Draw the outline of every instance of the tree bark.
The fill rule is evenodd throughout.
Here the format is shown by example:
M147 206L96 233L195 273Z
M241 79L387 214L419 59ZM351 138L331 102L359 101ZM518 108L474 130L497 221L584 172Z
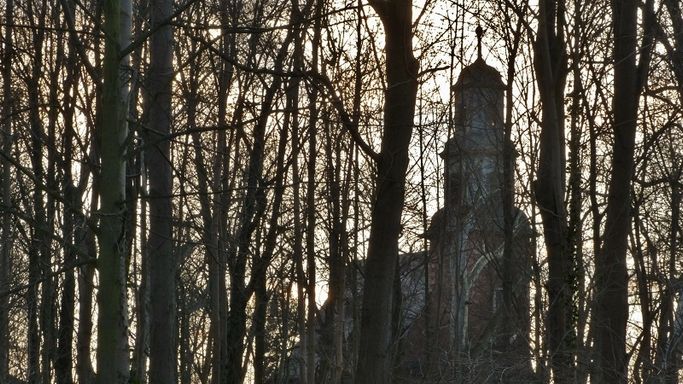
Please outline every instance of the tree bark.
M11 83L12 79L13 35L14 5L13 0L7 0L5 6L4 49L2 59L3 98L2 107L2 134L0 141L5 156L10 156L12 144L12 121L11 117L13 100ZM2 206L4 210L2 214L2 224L0 242L0 292L9 289L12 266L11 260L12 238L11 232L12 218L10 212L13 205L11 200L10 187L11 166L4 156L1 161L2 169ZM9 295L3 294L0 297L0 382L4 383L9 381L10 336L9 331Z
M253 261L251 273L252 276L247 287L248 295L252 290L255 294L255 304L253 332L255 341L254 356L254 384L262 384L266 382L266 364L265 360L269 338L266 332L269 296L267 289L267 270L274 255L280 229L279 221L282 215L281 207L285 190L285 178L287 171L285 160L287 145L289 138L288 132L290 128L290 117L287 116L279 137L276 158L276 175L274 181L272 211L266 228L268 228L261 256Z
M613 64L614 62L613 130L612 161L607 202L606 218L602 249L596 260L596 302L595 315L597 362L596 376L599 382L612 383L626 383L628 377L626 347L626 328L628 317L628 277L626 261L627 251L627 242L631 220L631 180L633 175L635 142L638 112L638 104L641 80L639 80L636 62L637 16L637 2L633 0L623 0L612 2L614 39Z
M78 277L79 305L79 320L78 324L76 346L77 350L76 369L79 383L84 384L88 384L92 383L95 375L93 370L91 345L93 322L92 317L94 284L93 280L95 268L91 265L87 264L80 268ZM97 251L95 238L95 234L88 229L84 233L80 235L77 243L79 249L92 258L96 257ZM93 194L91 198L91 213L96 210L98 202L97 194Z
M172 12L173 0L153 0L150 4L151 24L153 29L157 28L150 41L150 61L148 90L149 116L149 128L147 132L147 160L149 187L150 228L147 247L149 259L150 281L150 333L149 378L151 384L176 383L177 360L176 356L177 344L175 328L176 324L176 275L177 265L173 249L173 208L171 199L173 182L169 135L171 131L173 113L171 104L173 71L173 29L167 21Z
M40 362L41 352L46 349L45 344L49 345L50 334L44 322L43 309L45 305L44 301L39 308L38 280L42 278L41 273L47 271L44 262L45 252L45 211L43 189L38 187L33 190L32 197L32 206L26 209L33 212L34 224L31 229L31 244L28 251L29 265L29 280L31 285L28 290L27 296L28 334L27 346L28 370L28 382L37 383L42 379ZM45 176L43 161L43 128L39 110L40 100L40 79L43 69L43 48L45 25L45 2L39 15L35 15L33 7L40 4L28 5L28 17L37 18L38 26L34 32L32 41L35 54L30 78L27 83L28 91L30 134L30 160L36 182L43 183ZM41 331L46 339L41 349Z
M309 115L308 128L309 139L308 144L308 155L306 193L306 213L305 217L306 223L306 265L307 279L306 284L307 298L306 333L305 340L307 344L303 349L304 353L306 383L311 384L316 383L316 356L317 350L316 329L317 325L316 284L317 279L316 270L315 236L316 222L315 196L316 192L316 164L318 155L317 148L317 129L319 112L318 107L318 90L313 86L308 93L309 100L308 111ZM319 71L319 54L321 47L321 38L322 22L321 17L323 4L323 0L315 0L315 20L313 28L313 38L311 42L312 60L311 66L314 71Z
M539 22L537 38L534 49L534 59L542 107L542 128L540 136L540 151L537 178L534 188L535 198L541 213L549 267L548 292L549 307L548 312L548 344L551 368L556 383L568 383L573 381L573 347L572 290L570 282L572 274L571 252L568 241L567 213L564 206L565 184L565 171L564 94L567 69L564 35L565 22L564 15L565 6L564 1L542 0L539 4Z
M398 242L401 230L401 218L404 200L406 171L409 159L408 148L412 132L416 99L418 62L413 55L412 40L412 0L397 0L392 2L374 1L370 3L379 15L384 27L386 47L386 85L384 109L384 125L381 149L377 166L376 190L373 204L364 288L361 324L361 345L355 381L360 384L390 383L391 374L392 294L398 256Z
M346 272L344 256L342 247L343 237L343 225L341 215L341 209L340 162L339 155L334 159L334 154L340 154L332 147L341 145L333 139L332 126L329 122L329 119L325 119L325 146L327 189L328 233L329 255L328 267L329 271L329 280L328 303L332 309L332 319L328 319L328 333L330 343L327 347L330 363L330 382L334 384L341 383L344 364L343 350L344 346L344 332L343 328L345 313L345 295L346 287L345 276Z
M129 372L128 333L128 314L126 288L125 263L126 238L125 233L126 223L125 200L127 143L128 129L127 119L128 115L128 86L125 80L127 76L121 69L126 63L127 59L119 57L122 47L128 44L130 37L131 0L108 0L104 2L104 19L105 45L104 49L102 99L99 132L101 156L100 171L98 184L100 199L98 240L99 246L98 266L99 272L97 343L97 380L99 384L124 384L128 382Z
M299 158L301 151L299 117L299 95L300 83L299 79L293 79L288 91L287 98L288 106L292 111L292 126L291 143L292 151L292 163L293 225L293 244L292 255L295 266L297 293L297 330L299 335L301 356L299 366L301 384L308 384L306 375L307 367L305 358L307 345L306 310L306 304L305 289L307 285L304 267L303 226L302 227L303 217L301 207L301 177L299 163ZM294 53L294 70L301 70L303 66L303 38L299 37L295 42ZM289 377L284 377L281 382L286 382Z
M75 98L71 96L71 91L76 85L79 65L77 61L74 37L69 39L69 54L67 60L67 77L65 81L64 108L63 159L61 163L63 178L62 186L66 203L64 207L63 218L63 236L65 244L64 255L64 264L66 268L76 263L77 259L75 244L74 228L78 213L74 210L80 205L76 193L72 172L74 127L75 104ZM59 316L58 349L55 359L55 371L57 384L73 383L73 344L75 301L75 276L73 270L67 270L64 275L60 312ZM63 9L73 18L74 14L74 8Z

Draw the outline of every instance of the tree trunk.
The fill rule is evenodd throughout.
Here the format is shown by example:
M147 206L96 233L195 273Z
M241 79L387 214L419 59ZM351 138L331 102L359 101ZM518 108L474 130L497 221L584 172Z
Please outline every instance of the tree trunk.
M47 271L44 260L46 220L43 189L35 187L32 194L32 207L26 209L33 212L34 224L31 228L31 243L28 251L29 265L29 277L30 285L27 296L28 312L28 382L35 383L42 381L40 361L41 353L48 349L51 336L44 317L45 297L39 308L38 284L42 274ZM45 2L43 7L39 15L34 14L33 7L40 4L29 5L28 9L29 17L38 18L38 28L34 31L32 48L36 53L34 57L31 76L27 83L28 89L29 118L31 139L30 143L30 159L34 174L34 179L38 183L44 183L45 175L43 163L43 142L44 138L42 122L40 115L40 79L43 69L43 47L45 27ZM41 349L41 332L45 338ZM49 284L46 280L42 286Z
M564 206L565 184L565 171L564 94L567 69L564 35L565 22L564 17L565 1L541 0L539 8L539 23L534 58L542 108L542 128L540 136L540 151L537 178L535 185L535 198L541 212L549 267L548 294L549 305L548 314L548 345L553 377L556 383L569 383L573 381L573 346L572 291L570 282L572 274L571 252L568 242L567 214Z
M56 292L58 279L53 273L52 234L56 232L55 223L57 208L55 194L47 192L58 190L57 173L57 124L61 107L57 107L61 101L59 93L60 74L64 65L65 54L64 49L64 33L61 31L55 34L48 34L47 43L56 45L53 59L48 61L47 69L48 75L48 101L47 116L42 118L46 125L47 130L44 137L41 141L46 150L45 195L45 213L41 253L43 281L41 293L41 325L44 342L41 356L42 370L42 383L47 384L52 384L53 370L57 353L57 296ZM60 6L51 7L50 14L44 13L51 21L59 18Z
M297 293L297 330L299 335L301 356L299 360L300 384L307 384L307 376L303 373L307 372L306 359L307 338L306 319L306 304L305 289L307 285L304 269L303 226L302 227L303 217L301 210L301 179L299 163L299 157L301 151L299 117L299 95L300 83L299 79L293 79L287 95L288 108L292 110L292 132L291 136L292 158L292 171L293 237L293 261L295 266ZM301 70L303 66L303 38L299 37L295 42L294 55L294 70ZM283 377L280 382L287 382L288 377ZM287 374L288 370L282 370Z
M266 330L269 296L267 290L267 270L273 257L281 227L279 221L282 215L281 207L285 190L284 184L287 170L285 163L287 144L289 139L288 132L290 128L290 116L286 116L284 125L280 132L279 140L276 157L276 175L274 181L272 211L266 228L268 228L263 247L263 251L260 258L255 258L252 264L251 278L247 287L247 293L255 292L255 304L253 332L255 343L254 362L255 384L262 384L266 382L266 363L265 359L268 345L268 337Z
M254 332L254 384L262 384L266 383L266 363L265 359L267 346L267 340L266 327L268 299L265 274L255 282L255 304L253 334Z
M633 175L635 138L638 114L639 84L636 57L637 21L637 2L633 0L613 1L614 53L613 51L614 75L613 114L614 118L612 157L603 243L602 249L596 260L596 304L595 315L597 362L597 377L599 382L619 384L627 382L626 327L628 316L628 276L626 263L627 249L627 238L630 230L631 216L631 179Z
M343 225L341 215L341 190L339 173L340 169L340 160L338 155L335 159L334 154L340 154L333 147L341 145L332 136L332 126L329 119L325 119L325 134L326 176L327 194L328 228L329 260L328 264L329 274L329 283L328 302L332 310L332 318L327 320L327 332L329 345L327 346L328 359L331 364L329 368L330 383L337 384L341 382L344 365L343 347L344 341L343 329L345 312L345 261L342 247L343 235Z
M67 270L64 275L60 313L58 340L58 349L55 361L56 380L58 384L63 384L73 383L73 352L74 317L75 305L75 276L71 266L75 264L77 259L74 231L77 212L73 210L80 205L76 193L73 179L72 170L74 128L75 98L70 96L72 90L76 85L77 81L76 77L79 66L76 55L74 38L69 38L69 55L67 59L67 76L65 83L63 150L63 158L62 162L64 198L68 205L64 206L63 221L63 236L65 245L64 254L64 266ZM73 17L75 8L64 9Z
M148 201L144 198L139 202L140 216L138 224L139 228L139 242L140 246L139 251L140 256L139 281L136 294L136 321L135 342L132 360L131 375L131 380L138 384L145 384L147 381L147 367L149 351L149 339L150 329L149 318L150 296L150 271L147 236L148 232ZM139 163L137 168L141 175L139 184L141 188L146 188L147 184L147 171L145 168L145 158L144 153L140 153L138 158Z
M12 143L11 139L12 133L11 117L12 111L12 67L14 4L13 0L7 0L5 6L4 49L2 59L3 98L2 107L2 135L0 139L3 153L8 157L11 152ZM11 227L12 223L11 208L13 204L11 200L10 188L11 164L3 157L1 161L2 169L2 206L6 208L2 214L2 224L0 242L0 292L9 289L12 267L11 258L12 242ZM4 383L9 381L9 357L10 345L9 322L9 295L0 294L0 382Z
M242 359L245 335L247 327L247 320L246 307L254 288L253 284L246 286L245 281L248 256L253 253L252 237L265 210L265 195L263 181L263 166L265 150L265 133L276 93L282 84L282 76L274 76L263 97L253 133L253 144L250 152L246 178L246 190L240 215L236 257L230 265L230 310L227 320L228 325L226 358L227 366L226 384L237 384L243 382L243 368ZM283 72L284 63L289 46L293 40L295 34L295 30L288 30L272 66L275 72ZM299 21L299 12L298 8L293 10L289 21L292 25Z
M127 0L109 0L104 3L105 52L103 65L102 108L97 113L101 114L99 130L101 157L101 168L98 182L100 199L98 240L99 244L98 268L99 272L97 354L97 379L99 384L124 384L128 382L129 371L128 334L128 317L125 268L126 254L125 234L126 222L125 201L127 142L128 93L127 74L120 69L126 65L127 60L120 57L121 48L129 43L130 35L131 2Z
M304 357L306 371L304 373L306 377L306 383L311 384L316 383L316 357L317 349L316 330L317 326L316 285L316 264L315 241L316 219L315 197L316 189L317 137L318 112L318 90L313 86L309 92L309 101L308 110L309 114L308 135L309 133L306 196L306 259L306 270L308 277L306 286L307 296L307 316L306 321L307 333L305 337L307 345L302 350L306 353ZM322 22L321 17L323 4L323 0L315 0L315 20L313 28L313 38L311 42L311 66L314 71L319 70L319 54L321 47L321 36Z
M389 383L391 376L392 293L398 256L398 242L401 230L401 218L404 200L406 171L409 159L408 148L412 132L416 99L418 62L413 55L412 40L412 0L398 0L392 2L374 1L370 3L379 15L384 27L386 46L386 85L384 109L384 125L381 149L377 166L377 177L366 266L361 324L361 341L356 380L358 384Z
M152 0L150 6L151 22L152 28L159 28L151 37L150 45L149 92L149 129L147 133L147 160L149 183L150 228L147 247L149 259L150 281L150 364L149 378L151 384L176 383L177 360L176 355L177 344L175 328L176 324L176 263L173 251L173 210L171 197L173 180L171 165L170 141L168 137L171 131L172 117L173 41L173 31L171 25L166 22L172 12L173 1L169 0Z
M79 269L78 283L79 297L79 317L76 346L77 350L76 370L79 384L89 384L93 382L94 376L91 345L93 323L92 318L93 310L93 294L94 286L93 279L95 270L92 265L86 264ZM97 251L95 236L90 230L86 230L79 237L77 241L78 247L81 250L91 258L96 257ZM93 213L97 207L98 199L97 194L92 194L90 208Z

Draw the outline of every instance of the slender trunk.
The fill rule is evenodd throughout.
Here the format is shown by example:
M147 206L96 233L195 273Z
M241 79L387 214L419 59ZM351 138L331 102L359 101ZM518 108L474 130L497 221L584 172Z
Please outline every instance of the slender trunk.
M598 134L598 128L590 114L591 109L584 94L584 110L589 117L589 176L588 181L589 187L588 191L592 223L591 227L592 243L592 254L596 257L600 254L601 244L601 235L602 219L603 215L600 211L600 203L598 200ZM589 331L586 340L586 345L592 345L595 334L595 291L593 291L592 310L592 314L590 318L588 327ZM595 370L587 367L587 372L581 372L584 376L580 378L579 383L587 382L589 377L593 376ZM586 353L581 359L581 362L587 362L591 361L591 356L596 354L596 347Z
M613 383L627 383L626 327L628 318L628 276L626 263L627 241L631 220L631 180L633 173L635 141L638 113L639 92L636 62L637 14L637 2L633 0L613 1L613 26L615 35L613 56L614 68L614 88L613 111L614 119L612 157L605 226L602 249L596 260L596 320L597 376L600 382Z
M534 59L542 107L542 128L540 136L540 150L538 170L534 193L541 212L548 260L549 276L547 285L549 306L548 313L548 345L553 377L556 383L569 383L573 381L573 355L574 333L571 308L572 300L571 280L573 276L571 254L568 242L567 214L564 206L565 184L565 171L564 94L567 69L564 35L565 22L564 17L565 1L542 0L540 4L538 34L535 46Z
M669 334L669 341L667 351L667 363L663 370L665 374L665 384L674 384L678 383L679 368L681 364L680 361L681 325L681 315L683 310L680 306L681 294L683 291L680 287L670 286L672 301L675 301L677 293L679 297L677 304L678 306L673 312L671 328ZM671 223L669 245L669 261L668 276L679 276L677 265L679 251L680 221L680 215L681 201L683 197L680 183L676 180L671 183ZM680 178L680 170L678 176L676 179ZM671 153L675 153L673 149Z
M583 252L584 236L582 212L583 213L582 161L584 157L582 153L582 137L581 114L584 96L581 72L581 60L584 54L584 49L581 44L585 41L583 34L584 29L582 12L583 0L574 0L574 7L577 11L575 17L573 30L574 38L574 43L572 55L573 66L572 70L573 84L570 123L571 138L569 144L569 188L570 194L569 205L568 242L570 251L573 256L574 278L571 282L573 292L576 296L573 301L573 311L575 319L576 335L575 345L577 357L575 383L584 383L588 376L588 346L590 342L585 335L588 324L588 297L585 278L584 256Z
M56 231L55 222L57 211L57 201L53 193L46 193L45 200L45 215L44 238L42 242L41 257L43 261L43 279L41 305L41 320L43 331L44 344L42 352L42 380L44 384L51 384L53 379L53 373L58 373L51 368L59 366L56 362L58 348L57 307L57 289L58 277L52 277L53 252L51 245L51 234ZM49 67L48 87L47 130L43 145L46 149L46 161L45 186L47 191L54 191L59 189L59 184L57 180L57 126L61 108L57 107L62 102L64 97L60 95L60 79L65 62L64 39L64 31L60 31L48 35L48 44L56 46L53 54L48 57ZM59 19L61 10L59 4L51 8L50 20ZM63 261L71 257L66 254L71 252L68 239L64 253L65 257ZM65 272L65 284L70 279L68 275L73 279L72 272ZM62 235L66 240L64 231Z
M353 348L349 347L352 340L346 336L347 332L346 323L349 318L348 311L350 309L348 303L349 295L349 289L355 289L355 286L349 286L348 279L349 265L348 267L347 262L352 259L350 247L349 232L347 227L346 220L350 217L351 201L349 197L351 193L353 174L355 162L353 157L354 143L352 139L348 140L348 145L343 145L344 141L338 135L338 144L336 148L337 166L339 171L337 176L341 191L339 199L340 209L340 220L338 224L340 255L339 261L343 266L343 274L340 284L343 288L344 296L344 300L338 304L338 310L340 314L337 318L338 321L336 339L338 343L336 347L336 353L338 357L337 373L338 381L340 384L349 379L344 377L353 371ZM341 174L342 164L341 165L342 153L346 153L344 169L345 168L344 174Z
M152 28L157 28L150 41L149 96L149 129L147 133L147 159L149 186L150 228L148 242L150 281L150 369L149 376L151 384L176 383L177 360L176 356L177 342L175 333L176 319L176 271L177 267L173 250L173 210L171 197L173 178L171 164L170 142L167 138L171 131L172 117L171 99L173 72L173 29L166 21L172 12L172 0L152 0L150 6Z
M127 174L136 176L128 177L126 191L127 197L127 247L129 254L129 264L135 265L133 283L136 287L135 298L135 338L131 363L131 381L137 384L147 384L147 366L149 351L149 336L150 330L149 317L150 295L150 264L148 250L148 202L146 198L140 199L140 196L146 196L148 185L145 150L139 150L127 165ZM131 130L141 147L145 149L147 135L142 132L142 124L136 124L135 128ZM131 92L131 99L132 105L137 105L140 89L139 82L135 82ZM137 122L141 120L137 108L130 108L129 114L131 122ZM131 55L132 64L134 68L140 68L140 50ZM147 110L143 115L143 122L149 114ZM141 28L139 20L136 24L136 31ZM144 10L138 9L138 14L143 14ZM137 242L139 249L134 249Z
M503 238L503 268L502 275L503 301L503 309L507 315L500 326L501 334L499 341L508 354L503 364L507 367L520 366L506 377L514 377L515 371L525 374L532 371L531 364L527 362L530 356L526 351L526 341L510 338L521 330L521 335L527 335L530 329L529 324L528 288L520 283L520 278L529 272L525 269L530 265L529 255L521 252L528 252L528 246L520 249L522 241L527 245L528 239L514 241L515 222L518 218L514 208L514 187L515 151L512 139L514 98L513 87L516 75L516 65L522 34L523 22L520 17L517 21L513 30L511 17L506 16L512 38L508 51L506 78L504 128L502 161L503 171L502 188ZM512 13L509 5L505 5L504 12L508 16ZM528 284L529 280L521 279Z
M199 196L202 219L202 242L205 248L205 257L208 268L209 322L209 355L211 359L211 384L221 384L221 364L224 352L222 347L223 331L221 309L225 304L225 296L221 294L221 285L220 281L224 279L222 272L223 251L219 250L218 243L218 228L216 223L219 219L217 213L212 214L212 205L215 212L219 207L218 198L210 199L209 188L209 172L205 164L202 146L202 139L196 131L193 135L194 151L194 162L198 177ZM188 110L188 124L191 128L196 127L196 87L187 98ZM218 163L218 158L213 162Z
M90 384L94 382L95 378L92 359L93 355L92 344L94 284L95 265L87 264L79 268L78 279L78 324L76 346L76 370L79 384ZM84 217L80 217L76 227L82 227L86 230L80 232L75 240L77 247L81 253L94 260L98 254L96 236L94 232L87 224ZM86 191L88 175L92 170L84 171L80 176L78 188L78 196L75 200L78 204L75 208L75 212L84 212L82 201ZM89 146L90 151L89 158L95 162L99 160L99 144L93 139ZM99 204L99 195L91 192L88 212L97 212ZM96 111L100 111L102 107L101 87L97 87L94 103ZM97 137L96 131L100 125L102 114L98 112L95 117L96 121L90 135ZM99 190L100 179L94 176L91 188L95 191Z
M79 317L76 346L77 350L76 369L78 377L78 382L82 384L88 384L92 383L95 376L92 361L92 348L91 350L93 322L92 317L93 313L94 269L92 265L86 264L79 269L78 280L78 288L79 294L78 309ZM78 248L93 259L97 254L97 250L95 236L90 230L86 230L79 237L77 241ZM90 208L93 213L98 205L98 198L96 194L92 194Z
M266 286L266 280L265 276L261 276L256 283L255 292L254 334L254 341L255 345L254 352L254 384L262 384L266 383L266 363L265 359L267 346L267 336L265 327L267 319L268 296Z
M41 352L45 350L45 345L41 346L41 340L38 322L39 313L38 290L38 281L41 276L41 268L44 272L47 269L41 259L44 238L45 224L45 216L43 194L43 190L37 186L33 192L33 200L32 205L35 223L31 230L31 245L29 249L29 280L31 284L27 292L28 338L27 344L28 370L28 381L32 383L38 383L41 378L40 358ZM39 83L42 72L42 57L44 34L44 13L42 16L33 14L33 6L29 6L29 17L38 17L39 25L33 36L33 48L36 53L33 64L31 77L28 84L28 95L31 142L30 157L35 179L38 183L42 183L44 179L43 155L42 151L43 129L39 111L40 95L40 88ZM49 331L45 327L44 316L41 316L41 330L45 336L50 337L44 332ZM45 10L45 3L43 3L43 13Z
M277 352L279 355L277 369L274 373L275 378L271 380L272 383L277 384L287 383L289 379L287 374L285 373L290 367L286 362L291 360L291 354L288 353L290 344L289 340L290 336L290 328L291 320L290 320L292 297L292 286L296 281L296 276L289 276L295 278L289 280L287 284L283 284L280 290L279 296L281 299L282 316L278 319L280 334L279 340L280 348Z
M147 381L147 366L149 351L149 341L150 325L149 318L150 296L150 266L147 237L149 220L147 215L148 205L147 199L141 199L139 203L140 215L138 224L140 249L139 250L140 259L139 276L139 282L136 294L136 319L135 344L133 353L131 373L131 380L139 384L145 384ZM145 160L144 152L139 154L137 168L140 173L140 181L139 188L143 190L147 190L147 172L145 164Z
M311 384L316 383L316 330L317 326L316 317L317 308L316 303L316 266L315 239L316 215L315 202L317 149L318 97L317 89L313 87L309 92L309 116L308 132L309 136L308 145L307 184L306 191L306 250L308 282L306 287L307 293L307 330L305 351L306 383ZM312 70L318 70L321 39L321 22L320 17L322 4L322 0L316 0L315 11L314 35L312 42Z
M147 228L147 200L140 198L147 189L145 162L145 151L138 148L145 148L146 143L141 122L149 115L148 107L142 114L142 118L137 108L129 108L129 120L133 125L130 129L130 147L134 154L127 163L126 197L127 221L126 235L127 257L126 274L132 278L130 283L134 286L135 297L134 301L135 335L132 351L130 380L137 384L147 384L147 365L149 346L149 262L146 250ZM133 31L140 31L147 15L147 1L141 1L134 9L135 14L133 27ZM133 76L131 84L130 98L130 105L137 107L141 92L141 82L137 80L137 76ZM134 74L140 73L142 59L142 46L131 53L131 67ZM131 143L139 143L137 148Z
M347 250L351 256L348 259L352 265L349 288L351 292L351 311L352 325L347 358L349 371L351 375L355 374L360 344L360 307L358 274L357 272L359 248L359 224L360 216L359 207L360 189L359 176L358 148L353 141L349 147L350 165L351 169L348 174L349 188L344 196L351 196L351 186L353 186L353 200L347 200L349 210L353 205L353 249L347 243ZM363 57L363 12L362 1L358 0L356 13L357 17L356 28L356 54L354 66L355 77L354 82L353 113L353 122L356 127L360 125L363 81L361 69ZM354 375L350 379L354 382ZM349 217L347 213L344 217Z
M191 341L190 320L191 316L187 307L187 304L183 302L185 297L188 295L182 282L179 282L179 290L178 307L179 317L178 322L179 332L179 337L178 341L179 347L179 383L184 384L191 384L192 378L193 362L193 356L191 346Z
M641 239L640 220L641 214L637 203L634 212L634 221L631 245L635 251L634 256L634 260L640 310L643 316L643 326L641 347L638 350L633 366L634 371L636 374L633 379L637 383L652 383L655 372L652 367L656 366L652 360L652 348L654 313L652 305L652 292L649 285L649 275L646 267L645 254L645 249ZM642 199L642 194L638 199Z
M202 243L205 249L205 257L208 268L209 322L209 332L208 343L212 384L220 384L225 352L225 322L224 309L226 305L225 284L225 252L219 245L219 235L221 224L221 207L223 196L226 192L219 193L217 187L218 179L223 171L222 167L228 167L223 163L221 155L227 153L227 144L224 133L217 133L216 157L211 160L213 164L211 168L207 167L202 144L204 140L196 130L192 135L192 139L194 147L194 164L198 177L199 200L202 223ZM197 128L197 116L198 94L199 85L196 70L191 70L188 81L189 87L186 97L187 109L187 119L190 129ZM219 90L219 126L222 132L227 125L224 117L225 107L223 90Z
M326 124L325 136L326 172L327 180L329 225L328 229L329 253L329 268L330 280L328 296L328 301L332 309L332 318L328 323L331 340L330 348L331 374L331 383L335 384L340 383L344 367L343 350L344 339L343 328L345 312L345 263L342 251L342 225L340 196L341 196L339 177L339 157L334 158L333 141L330 120L325 118Z
M126 251L126 211L125 201L127 144L128 128L127 124L128 110L128 85L126 81L126 73L120 69L127 64L127 59L120 57L119 52L130 40L131 1L127 0L111 0L104 3L105 52L103 66L102 109L97 113L101 114L99 130L101 157L101 167L98 184L100 197L98 242L99 246L98 264L99 274L97 342L97 379L99 384L123 384L128 382L129 371L128 334L128 315L125 271Z
M309 146L307 194L306 199L307 203L306 214L307 229L306 232L306 255L307 259L306 268L308 278L306 286L307 294L307 318L306 323L307 331L305 353L306 380L309 384L316 382L316 363L317 327L316 280L315 227L316 222L315 213L315 164L317 156L316 140L316 136L315 132L309 130ZM311 111L311 120L318 117L313 112L318 110L314 107Z
M255 383L262 384L266 382L266 365L267 339L266 328L268 303L269 299L266 285L267 281L266 273L274 254L280 232L279 220L282 215L281 209L285 187L285 178L287 171L285 163L287 144L289 139L290 121L291 115L285 116L285 122L280 134L277 151L275 183L273 193L272 211L267 226L268 230L266 236L262 256L252 262L251 279L247 288L247 292L255 291L254 335L255 341L254 361Z
M303 373L307 372L305 355L307 355L306 306L305 288L307 284L304 269L303 229L301 224L303 220L301 209L301 180L299 164L300 148L301 148L300 137L299 115L298 111L299 103L299 92L300 84L298 79L292 79L293 83L288 92L288 106L292 113L292 133L291 137L292 157L292 183L293 205L293 257L295 266L297 293L297 329L300 341L299 345L302 358L299 359L299 372ZM295 42L294 54L295 70L303 69L303 38L299 37ZM306 374L299 374L300 384L308 384ZM285 377L282 382L286 382L289 378Z
M227 211L230 199L228 191L229 180L228 173L230 168L228 139L226 132L228 126L227 115L228 93L233 74L231 61L222 61L218 75L218 125L220 129L217 133L217 150L212 169L213 174L212 186L214 191L224 190L215 195L212 201L213 206L210 231L211 245L215 247L213 257L213 279L211 287L216 307L214 316L220 321L213 326L216 336L214 349L219 353L214 357L214 374L212 378L214 383L231 384L230 373L235 367L229 365L229 353L230 345L229 334L230 328L228 312L228 293L226 283L227 264L229 255L233 254L234 244L227 242ZM228 32L229 28L236 25L239 17L240 2L236 1L221 0L219 4L221 28L221 52L234 60L236 56L235 39L234 35ZM235 117L241 114L236 112Z
M253 133L253 143L250 153L246 178L246 192L244 198L237 238L237 250L236 257L230 265L230 310L227 321L228 325L226 359L227 366L226 384L234 384L243 382L243 366L242 361L247 318L246 309L248 301L253 291L253 286L248 287L245 283L247 260L251 250L252 237L265 210L265 194L262 180L266 129L271 112L275 96L282 83L282 77L276 75L265 92ZM274 61L273 67L276 72L281 72L284 67L284 62L289 46L293 40L296 31L289 29ZM293 25L299 22L300 15L298 7L294 5L289 22Z
M2 59L3 98L2 107L2 135L0 139L4 156L10 156L12 145L12 106L13 102L11 82L12 74L14 6L13 0L7 0L5 4L5 12L4 49ZM11 233L12 217L10 213L13 205L10 192L11 164L3 156L1 161L2 171L2 206L6 208L2 214L2 227L0 236L0 291L6 291L9 287L13 268L11 261L12 237ZM0 294L0 382L4 383L9 381L10 336L9 331L9 295Z
M75 98L70 95L77 82L78 64L75 49L75 42L72 37L69 41L69 55L67 61L67 76L65 83L63 150L63 161L62 159L64 197L66 202L63 215L63 237L66 245L64 251L64 265L68 268L77 261L75 250L74 222L78 213L74 210L79 206L76 194L72 172L74 127ZM75 299L75 276L73 270L67 270L64 274L60 312L58 343L58 350L55 362L56 383L73 383L73 356L72 351L73 345ZM63 10L73 16L74 8Z
M408 148L412 132L416 98L418 62L413 55L412 42L412 0L401 0L391 4L376 2L370 3L379 15L384 26L386 46L386 82L383 137L377 168L377 177L367 257L361 326L361 340L359 361L356 374L357 384L391 382L392 295L398 256L398 244L401 228L401 217L404 203L405 181L409 157Z

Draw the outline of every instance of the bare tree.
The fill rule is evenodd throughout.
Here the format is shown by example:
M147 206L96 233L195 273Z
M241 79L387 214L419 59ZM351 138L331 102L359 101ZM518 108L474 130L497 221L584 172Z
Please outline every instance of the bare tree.
M637 34L637 1L626 0L613 2L612 13L612 23L614 31L614 49L613 53L614 73L612 163L610 175L605 227L601 252L596 259L596 303L595 318L597 355L598 363L596 376L600 382L619 383L626 383L628 375L626 348L626 329L629 312L628 296L627 245L631 219L631 181L634 170L634 155L638 118L638 105L641 91L646 81L650 57L650 31L646 28L644 36L645 42L641 51L640 61L636 65Z
M149 125L147 132L147 163L150 187L149 189L150 229L148 244L150 272L150 383L155 384L176 382L177 361L176 318L176 256L173 251L173 217L172 194L173 180L169 136L172 124L172 111L173 47L173 30L168 20L172 12L173 0L160 0L150 2L151 25L156 31L150 38L150 61L148 85Z
M570 382L572 378L573 361L572 352L573 333L571 304L572 296L570 280L572 273L572 257L568 242L567 215L564 203L565 185L565 168L564 96L567 71L567 60L565 36L565 10L566 6L564 1L541 1L539 5L539 22L535 48L535 65L543 114L542 127L540 137L540 149L539 166L535 188L535 199L539 206L543 220L545 242L548 255L549 270L548 293L549 302L548 317L548 343L551 359L551 366L554 378L558 383Z
M358 383L390 383L392 358L391 346L394 282L398 257L398 241L401 230L401 217L404 200L405 177L408 164L408 146L411 138L416 100L418 63L413 55L412 42L412 0L397 0L393 1L374 1L370 3L380 17L384 26L386 49L386 83L383 132L381 150L377 159L376 189L372 211L372 219L368 249L364 289L359 360L355 377Z
M13 0L9 0L5 2L4 29L4 48L2 54L2 78L3 84L2 93L3 97L2 110L2 158L1 162L2 168L2 204L3 208L0 244L0 291L9 289L12 270L12 261L11 257L12 241L11 233L12 223L12 217L10 211L12 205L10 189L11 163L5 156L10 156L12 145L12 121L11 117L13 100L11 83L12 79L13 34L14 4ZM9 382L10 339L9 318L9 296L0 292L0 382Z
M101 156L101 168L98 181L100 200L98 242L98 265L100 285L98 293L97 382L101 384L110 383L122 384L127 383L129 374L128 337L128 316L125 269L126 253L125 239L126 217L125 206L126 166L128 126L128 94L127 73L121 69L126 65L126 57L121 57L122 50L130 42L132 2L127 0L105 2L103 11L104 19L103 29L105 33L104 44L102 99L99 132Z
M69 53L66 59L67 75L65 82L63 118L62 148L63 152L60 164L62 172L62 187L64 191L63 218L62 230L65 247L63 260L65 267L74 265L78 259L75 243L75 228L79 218L78 210L80 198L73 177L72 166L74 155L74 147L73 143L75 134L74 119L76 115L76 99L71 95L78 82L77 76L80 70L80 65L76 53L76 41L72 35L68 40ZM73 364L73 342L75 311L75 271L67 270L64 274L60 312L59 316L58 349L54 364L57 383L74 383L72 370ZM73 19L75 13L74 4L70 4L64 11Z

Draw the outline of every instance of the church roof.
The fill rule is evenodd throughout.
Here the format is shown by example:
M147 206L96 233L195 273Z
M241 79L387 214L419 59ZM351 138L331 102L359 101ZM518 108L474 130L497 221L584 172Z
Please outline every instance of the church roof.
M501 75L495 68L489 65L479 56L476 61L463 69L457 82L454 87L455 89L470 88L482 88L505 89L505 85L501 79Z

